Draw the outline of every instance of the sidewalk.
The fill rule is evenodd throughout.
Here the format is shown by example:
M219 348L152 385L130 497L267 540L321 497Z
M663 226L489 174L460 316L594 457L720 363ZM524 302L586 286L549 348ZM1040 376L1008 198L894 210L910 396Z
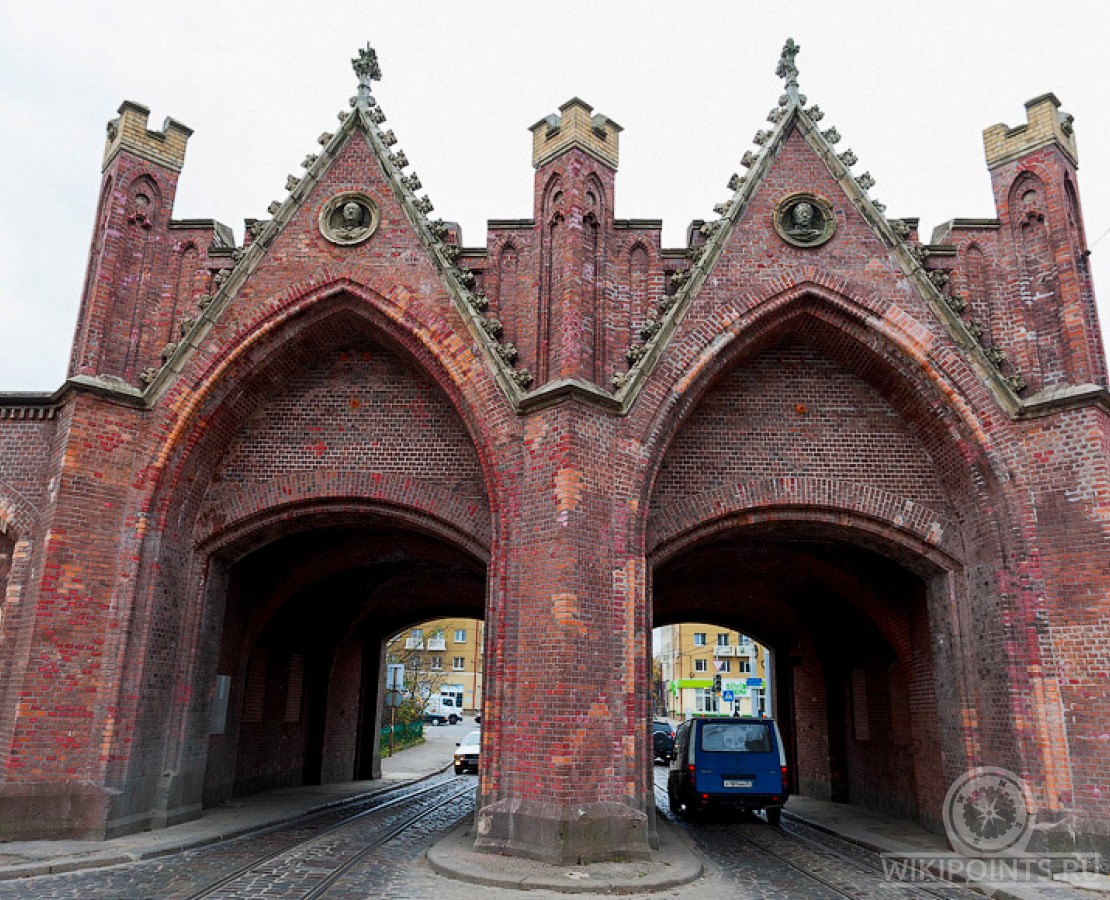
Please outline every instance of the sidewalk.
M931 832L916 824L852 805L817 800L802 796L791 796L785 809L789 816L826 833L881 854L934 855L942 859L952 854L945 836ZM1083 889L1077 888L1066 882L1039 878L1020 886L1010 883L993 887L991 896L999 900L1045 900L1049 898L1094 898L1110 896L1110 877L1103 875L1077 882Z
M216 843L288 821L309 812L345 803L357 797L384 791L400 781L410 781L430 776L446 769L451 763L455 742L475 727L472 722L453 726L425 726L425 744L406 749L382 761L382 779L281 789L239 798L225 806L205 810L201 818L167 828L139 833L105 841L58 840L16 841L0 843L0 880L20 878L114 865L167 855Z
M302 815L389 789L396 783L428 777L449 767L455 743L476 726L471 722L453 726L426 726L426 743L401 751L382 762L382 780L282 789L240 798L223 807L207 810L199 820L106 841L31 841L0 843L0 880L80 870L149 859L209 845L285 822ZM473 836L468 834L469 824L462 825L428 853L434 870L470 883L503 886L542 886L565 891L603 891L631 881L629 872L616 873L599 864L587 883L572 883L585 872L554 873L551 868L521 860L492 859L472 851ZM793 796L785 809L789 817L878 853L948 854L947 840L912 823L858 807ZM697 870L685 871L690 854L684 834L661 817L659 827L663 847L650 868L660 871L658 888L667 882L675 886L697 877ZM1046 900L1050 898L1094 898L1110 896L1110 879L1104 878L1083 891L1059 882L1043 880L1020 887L1007 885L992 895L1000 900ZM655 873L646 870L634 873L636 883L646 888Z

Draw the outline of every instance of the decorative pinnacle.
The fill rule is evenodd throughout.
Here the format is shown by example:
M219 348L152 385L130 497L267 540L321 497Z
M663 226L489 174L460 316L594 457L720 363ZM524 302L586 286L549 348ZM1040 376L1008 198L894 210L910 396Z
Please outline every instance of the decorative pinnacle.
M792 38L788 38L783 48L781 56L776 69L776 75L785 79L785 88L792 98L797 99L799 90L798 79L798 70L795 64L795 58L800 50L800 45L796 44Z
M364 49L359 49L357 58L352 59L352 65L359 81L358 95L360 100L367 100L371 97L371 80L380 80L381 73L376 53L368 42Z

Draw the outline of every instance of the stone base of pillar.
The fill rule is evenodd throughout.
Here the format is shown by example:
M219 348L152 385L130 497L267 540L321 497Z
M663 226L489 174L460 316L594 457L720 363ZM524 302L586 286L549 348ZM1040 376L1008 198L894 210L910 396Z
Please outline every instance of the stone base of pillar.
M112 797L109 791L101 787L91 785L60 782L0 784L0 840L38 840L49 839L102 840L108 836L106 823Z
M650 859L652 847L651 824L646 814L619 802L601 802L565 805L554 802L508 799L486 805L478 812L476 849L488 852L503 853L553 864L570 865L617 860Z

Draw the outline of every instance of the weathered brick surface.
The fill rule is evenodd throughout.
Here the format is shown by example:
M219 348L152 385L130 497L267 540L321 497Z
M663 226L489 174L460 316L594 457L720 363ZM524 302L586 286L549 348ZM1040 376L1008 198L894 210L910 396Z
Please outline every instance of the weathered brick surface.
M410 506L434 505L445 515L453 505L489 514L478 461L472 445L442 393L412 366L407 366L383 346L354 337L339 348L308 363L307 371L292 370L279 397L267 398L228 445L199 514L200 528L213 532L274 502L276 498L375 495L395 494ZM292 435L300 435L300 443L291 442Z
M693 248L662 249L659 222L613 220L616 157L590 152L592 129L538 165L533 220L491 223L486 247L459 253L491 309L472 314L374 129L355 118L326 149L274 234L256 229L254 250L231 252L216 224L171 222L176 166L125 144L108 160L69 384L45 419L41 397L0 418L0 808L3 834L101 835L173 823L245 790L372 774L382 687L380 640L436 614L483 614L486 620L486 759L479 795L489 847L562 860L643 852L654 814L646 735L650 625L693 618L750 632L774 650L776 693L797 786L807 791L896 811L935 825L947 784L971 764L1007 765L1029 779L1046 821L1072 819L1081 833L1110 833L1107 522L1110 493L1110 411L1071 158L1050 140L993 167L999 223L953 223L931 256L902 246L850 182L802 118L768 143L769 162L732 223L692 232ZM836 235L821 247L791 247L771 227L777 204L797 190L825 196L837 217ZM323 204L344 191L364 191L380 211L378 232L358 246L335 246L317 227ZM478 329L495 317L535 380L523 400ZM690 269L702 246L717 255L699 290L664 324L643 327L673 303L671 273ZM628 349L659 332L667 343L613 396L611 377L628 372ZM1022 374L1030 385L1018 401L973 337L978 321L982 348L1005 350L1002 375ZM218 676L229 684L227 715L212 734Z
M696 412L672 444L662 464L652 501L657 512L724 484L791 476L853 482L895 495L951 517L951 510L936 476L934 464L904 419L873 388L809 348L784 343L724 377L700 403Z

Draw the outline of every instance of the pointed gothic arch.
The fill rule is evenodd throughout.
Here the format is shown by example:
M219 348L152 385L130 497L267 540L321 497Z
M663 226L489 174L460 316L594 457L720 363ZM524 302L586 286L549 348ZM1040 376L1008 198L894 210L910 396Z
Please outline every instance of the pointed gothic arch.
M958 372L940 367L917 336L892 325L896 317L878 317L869 302L810 283L797 285L750 308L748 316L727 326L728 341L715 340L711 353L690 353L691 368L678 375L684 391L663 407L648 440L662 444L645 502L645 540L655 586L673 590L669 569L688 556L713 569L705 546L734 547L751 540L777 554L784 533L796 542L834 542L848 559L858 553L873 553L910 577L920 598L892 628L914 627L924 635L928 622L948 622L952 629L947 646L933 661L917 660L916 691L935 684L938 672L978 653L992 656L994 671L1004 673L989 684L966 673L959 680L967 694L959 701L982 711L991 707L987 697L1051 689L1051 683L1022 673L1029 657L1016 658L1003 641L971 649L981 639L972 623L982 592L995 594L1008 613L993 624L998 629L1009 615L1031 625L1037 613L1008 583L992 579L987 560L1025 553L1013 527L1027 512L1004 493L1008 468L967 403L951 402L963 390ZM744 433L756 434L763 453L780 443L775 434L807 430L805 391L776 382L781 377L824 378L821 357L831 359L872 392L912 428L885 439L881 430L867 436L877 441L894 440L882 456L862 456L863 469L853 474L849 434L838 449L839 470L787 463L761 470L755 457L745 457L741 469L718 472L706 459L684 458L680 436L692 427L690 442L723 448L734 438L745 448ZM882 808L896 808L936 825L935 811L925 803L967 761L987 750L1017 766L1038 764L1037 743L1057 727L1058 707L1030 708L1027 729L998 720L1009 738L986 748L933 702L926 741L941 741L953 750L944 757L916 754L921 781L914 799L878 796L874 785L856 786ZM834 765L814 782L822 791L846 792ZM899 491L897 485L940 486L943 494L919 497ZM711 396L722 389L721 420L701 416ZM770 408L782 408L781 419L753 418L747 408ZM921 469L907 480L912 441L918 441ZM891 479L872 477L898 461ZM782 347L793 348L796 359L778 360ZM693 471L698 485L716 480L716 490L688 484ZM811 425L815 434L829 434L828 422ZM867 407L866 397L853 397L847 405ZM746 381L749 370L770 381ZM774 366L759 365L768 355L777 356ZM842 715L830 706L830 724ZM678 475L662 478L669 465ZM791 389L799 398L791 408Z
M1036 369L1034 387L1043 388L1064 383L1074 366L1065 330L1065 319L1060 290L1060 270L1052 229L1060 226L1048 219L1051 200L1047 193L1048 189L1043 180L1032 171L1024 171L1014 181L1009 193L1010 207L1013 213L1013 239L1020 255L1022 307L1026 330L1029 357Z
M615 295L613 306L607 319L613 335L610 347L626 349L631 347L637 324L646 322L652 317L651 276L651 253L643 238L637 237L626 245L621 256L623 290ZM625 361L618 351L608 362L606 371L610 373L619 370Z
M212 565L221 537L238 529L264 535L266 517L289 522L306 506L360 504L359 522L389 520L402 532L437 534L437 539L487 547L491 537L491 495L481 457L486 453L467 426L467 385L456 384L414 331L402 328L382 313L380 296L347 282L306 291L281 310L263 317L229 355L209 359L190 402L177 409L176 429L144 474L154 488L145 506L158 534L137 546L135 603L119 613L129 624L131 646L116 649L127 662L122 680L124 694L136 698L124 713L133 726L121 739L165 742L161 767L195 790L206 761L196 753L214 674L210 644L217 635L228 589L228 564ZM343 424L322 431L320 441L297 444L295 435L266 439L269 417L260 414L272 402L281 402L286 424L300 416L311 432L329 416L393 417L379 436L389 462L376 474L365 444ZM422 480L419 442L404 450L405 428L426 428L427 450L446 462L453 452L470 461L448 468L467 488ZM331 459L327 479L314 476L315 455L333 438L356 463L346 469ZM342 369L343 397L312 385L327 375L329 365ZM150 775L116 766L113 783L149 784ZM350 368L395 368L386 381L353 377ZM138 810L166 794L138 788L129 800ZM176 712L167 697L175 690L190 692L197 700ZM153 680L162 690L130 691ZM171 630L155 627L167 617L177 623ZM294 390L294 408L280 398ZM226 797L226 785L207 797ZM272 471L265 454L276 450ZM406 459L410 472L396 469Z
M984 466L984 475L1003 468L981 422L976 420L969 405L940 403L940 397L957 396L969 385L979 385L979 380L960 359L947 358L943 369L931 357L927 333L907 331L905 318L888 316L885 301L863 295L843 293L818 282L803 282L761 299L731 321L711 346L685 350L686 367L676 378L683 390L674 394L674 402L662 405L647 430L647 439L668 446L701 399L722 375L768 348L797 326L809 323L825 341L840 342L837 352L857 354L857 364L871 372L889 375L885 382L924 419L936 418L936 423L949 435L949 445L967 464ZM646 482L649 493L654 490L657 470Z

